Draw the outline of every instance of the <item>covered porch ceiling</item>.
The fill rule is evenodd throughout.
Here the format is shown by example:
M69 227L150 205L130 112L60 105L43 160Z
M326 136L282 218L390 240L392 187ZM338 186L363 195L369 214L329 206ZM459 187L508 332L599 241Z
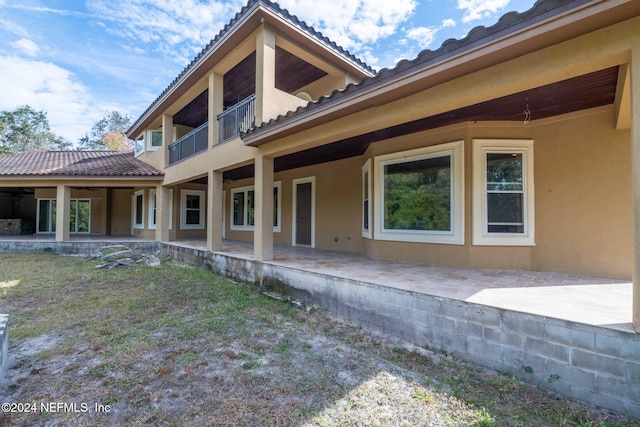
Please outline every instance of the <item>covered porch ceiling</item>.
M286 93L295 94L309 84L327 75L327 73L276 45L276 59L275 82L276 88ZM256 70L256 52L254 51L225 74L223 78L223 104L224 108L232 106L251 95L255 92ZM195 128L208 121L208 88L173 116L174 124L187 126Z
M423 131L470 121L507 121L520 122L524 120L524 111L528 105L532 112L531 119L536 120L606 105L613 104L615 100L619 67L616 66L558 82L435 115L362 134L318 147L275 158L273 171L277 172L363 155L370 143ZM224 172L225 180L237 180L251 177L255 174L253 164Z

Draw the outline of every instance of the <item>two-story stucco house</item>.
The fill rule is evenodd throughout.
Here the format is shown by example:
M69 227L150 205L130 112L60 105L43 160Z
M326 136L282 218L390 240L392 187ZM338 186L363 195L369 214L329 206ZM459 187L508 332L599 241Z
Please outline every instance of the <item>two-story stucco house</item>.
M221 250L223 239L253 242L256 261L271 260L274 245L299 246L367 254L371 258L464 268L490 268L553 271L629 279L638 267L640 239L633 235L640 196L637 180L640 121L636 119L640 94L640 30L640 3L632 0L542 0L527 12L507 14L493 27L474 29L469 35L378 73L276 4L266 0L251 0L137 119L127 133L136 143L136 153L43 153L0 156L0 181L4 229L18 232L14 219L22 219L21 231L66 240L74 233L109 236L126 235L163 242L206 238L208 251Z
M134 122L127 135L136 142L136 152L32 153L0 156L0 234L24 232L65 242L75 235L126 236L166 243L206 241L205 257L213 258L224 252L223 240L252 245L254 254L242 258L258 270L274 268L274 247L305 247L308 258L327 252L385 261L398 271L413 265L447 267L469 271L488 269L566 273L632 281L632 322L640 332L640 83L640 0L541 0L525 13L509 13L489 28L476 28L461 40L448 40L440 48L377 72L270 0L251 0ZM413 292L393 293L366 283L349 294L344 288L357 288L352 278L335 285L328 278L326 288L333 298L351 298L361 312L419 345L448 346L471 360L515 373L525 359L539 367L538 382L546 386L546 377L567 377L549 386L582 399L639 416L640 341L637 333L608 324L586 325L542 317L506 321L512 315L473 306L465 298L451 302ZM317 271L300 282L320 283ZM335 304L348 315L353 306ZM464 276L455 286L465 287Z
M424 51L416 58L375 74L367 66L270 1L251 1L188 66L129 129L129 136L138 142L137 158L165 172L161 186L136 188L135 205L155 212L154 216L134 214L135 233L162 241L206 236L209 251L221 248L222 239L253 241L255 259L270 260L274 244L366 253L375 258L459 267L548 270L629 279L636 267L633 232L634 217L632 175L639 160L631 154L640 125L632 120L632 105L639 96L633 64L640 48L640 3L621 0L564 1L544 0L523 14L507 14L492 28L477 28L462 40L448 41L436 51Z
M366 253L373 257L463 267L486 267L555 270L628 278L633 270L631 147L631 57L639 36L635 19L639 9L633 1L546 1L525 13L508 15L492 28L478 28L463 40L447 42L439 49L375 75L367 66L271 2L253 1L212 41L137 120L128 133L138 144L137 158L165 172L162 186L137 191L135 198L156 211L155 218L138 214L137 233L163 241L206 236L209 249L219 248L222 238L254 241L256 258L269 259L273 245L297 245Z

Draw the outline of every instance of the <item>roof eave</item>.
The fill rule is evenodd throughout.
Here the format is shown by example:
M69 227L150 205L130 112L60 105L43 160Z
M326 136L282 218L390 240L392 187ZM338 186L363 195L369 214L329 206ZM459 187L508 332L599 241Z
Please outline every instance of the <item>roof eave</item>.
M274 9L265 3L258 1L247 7L241 16L233 20L231 26L220 33L220 38L210 46L205 48L204 54L200 57L195 59L169 86L166 90L136 121L126 132L127 136L131 138L136 136L150 124L160 113L168 108L187 89L196 82L223 57L234 48L236 44L227 43L238 35L243 39L256 29L260 23L267 23L277 28L290 30L301 33L306 32L302 27L282 16ZM332 56L349 72L359 76L374 76L372 70L354 61L350 61L335 51L332 47L312 36L307 39L312 40L315 46Z
M107 181L120 180L144 180L161 181L164 179L164 175L125 175L112 176L102 175L74 175L52 174L16 174L12 175L0 175L0 180L41 180L45 179L52 180L52 179L59 180L103 180Z
M288 116L280 117L242 135L242 139L247 146L259 146L309 127L324 123L336 117L380 105L377 100L383 98L385 103L403 96L404 92L398 89L421 81L423 90L453 79L558 43L563 36L580 30L576 27L586 28L582 34L596 29L586 23L590 18L604 16L610 20L615 20L614 13L609 13L615 9L631 10L640 14L640 3L636 0L588 0L572 3L570 8L562 7L535 15L530 22L524 21L514 28L505 28L478 41L467 44L426 61L407 67L400 63L394 70L384 70L377 76L320 100L317 104L302 108ZM616 23L604 21L600 28ZM539 2L536 6L551 2ZM580 34L572 34L568 39ZM390 74L386 78L382 74ZM616 16L624 15L619 12Z

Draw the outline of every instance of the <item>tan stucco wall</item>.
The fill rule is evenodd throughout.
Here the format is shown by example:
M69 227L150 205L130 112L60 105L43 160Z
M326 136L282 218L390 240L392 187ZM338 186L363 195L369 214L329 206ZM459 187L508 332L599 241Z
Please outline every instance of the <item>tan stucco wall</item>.
M374 144L369 151L375 155L389 152L392 146L399 151L435 142L440 143L465 138L465 246L377 241L367 241L365 246L372 257L439 265L474 268L510 268L544 270L629 279L632 268L630 159L629 130L618 131L613 128L613 109L606 107L527 125L509 123L497 124L475 123ZM532 138L534 142L535 202L535 247L507 247L475 246L470 243L473 220L472 197L472 159L470 150L472 138L498 139L509 138L517 139Z
M132 208L131 206L133 191L132 189L110 189L111 193L110 212L111 216L109 233L114 236L131 236L132 214Z
M613 129L613 115L609 110L601 114L586 116L570 121L554 123L536 128L534 137L538 142L536 146L536 215L545 219L538 224L533 268L577 272L627 278L631 278L632 234L630 135L629 130L617 131Z
M293 199L293 179L315 177L316 210L315 215L315 248L359 252L364 250L360 227L360 215L345 215L345 212L360 212L360 190L361 158L357 157L330 163L330 169L326 164L296 169L274 174L274 182L281 181L281 232L274 232L274 245L292 245ZM226 185L225 216L226 238L231 240L252 241L253 231L231 230L232 206L231 189L254 185L253 179L245 179Z
M363 156L274 174L274 181L281 181L282 197L281 233L274 233L274 244L292 245L292 179L315 176L316 196L316 248L344 251L364 252L375 258L466 268L534 269L628 279L631 275L631 207L629 130L615 131L613 107L603 107L525 125L519 122L483 123L467 123L372 144ZM460 140L465 140L465 245L414 243L372 240L361 237L361 168L367 159L380 155ZM475 139L534 139L535 208L535 246L474 246L471 239L474 214L473 208L471 140ZM231 189L252 185L253 179L226 184L225 219L227 239L252 241L253 232L230 230L231 208ZM371 206L376 202L376 191L374 187Z

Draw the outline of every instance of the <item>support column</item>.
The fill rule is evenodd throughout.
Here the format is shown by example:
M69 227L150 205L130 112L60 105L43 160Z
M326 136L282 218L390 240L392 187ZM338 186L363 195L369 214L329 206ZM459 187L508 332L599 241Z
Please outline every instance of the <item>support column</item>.
M222 251L222 215L224 214L223 197L223 176L222 172L216 171L209 171L208 178L207 211L207 251Z
M57 185L56 206L56 241L66 241L70 240L70 187L62 185Z
M170 196L170 189L161 185L156 185L156 199L155 203L156 209L156 221L155 240L161 242L169 242L169 220L171 216L169 210L171 209Z
M162 129L163 151L163 165L169 165L169 146L174 140L173 117L172 115L164 114L162 117ZM160 192L158 190L157 194Z
M632 176L633 182L632 188L633 196L633 223L634 231L633 236L634 242L633 265L633 294L632 321L636 332L640 332L640 44L632 48L631 65L631 147Z
M217 116L222 113L224 108L223 101L223 76L217 73L211 72L208 77L208 137L209 147L217 144L219 139L219 134Z
M259 126L268 117L276 117L275 113L268 110L271 104L273 109L277 107L273 102L273 94L275 90L275 50L276 46L275 35L275 31L270 27L263 24L256 38L256 82L255 86L256 92L256 126ZM272 103L266 104L270 98Z
M258 261L268 261L273 259L273 207L274 163L273 158L264 157L258 152L255 161L255 176L254 199L255 203L254 246L254 259Z

